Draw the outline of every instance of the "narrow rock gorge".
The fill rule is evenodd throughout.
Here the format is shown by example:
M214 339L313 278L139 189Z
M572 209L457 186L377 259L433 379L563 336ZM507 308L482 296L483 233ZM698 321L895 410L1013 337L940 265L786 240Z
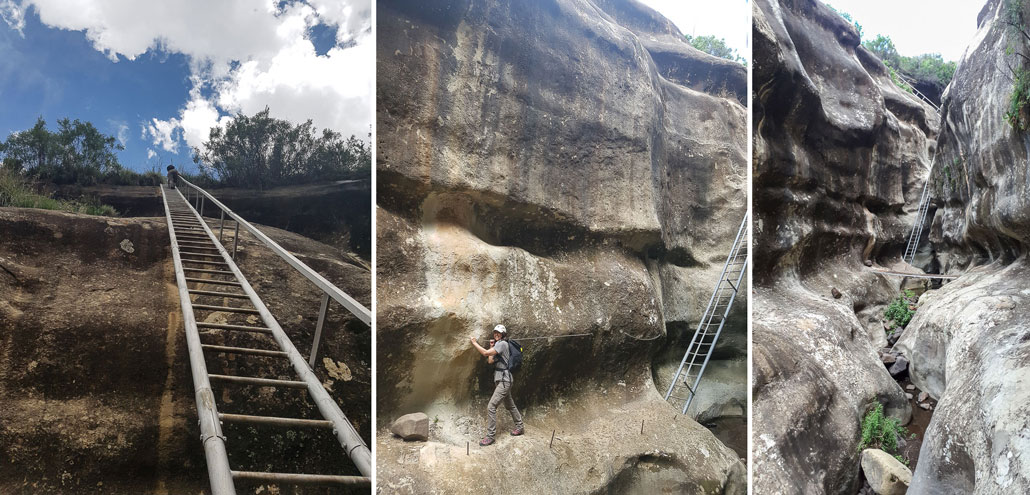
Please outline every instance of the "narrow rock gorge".
M979 27L943 97L941 113L895 86L879 60L861 46L853 26L818 1L757 0L755 7L754 116L755 285L754 304L754 487L757 493L856 493L862 485L858 447L862 417L877 404L884 404L888 415L907 422L913 409L904 391L922 390L933 413L921 434L908 494L1024 493L1030 490L1030 465L1024 460L1030 447L1028 337L1022 305L1028 268L1025 259L1030 224L1026 162L1030 159L1030 136L1005 122L1014 83L1013 67L1023 67L1015 52L1027 52L1027 38L1012 26L1012 20L1030 18L1030 10L1015 2L989 0L975 21ZM907 360L910 388L902 389L881 361L888 344L881 318L885 306L902 288L901 281L874 272L882 268L906 269L901 254L926 180L932 198L923 242L913 264L929 273L957 275L958 279L929 287L919 297L914 316L889 354Z
M633 0L458 1L392 2L379 5L377 60L377 266L378 480L382 493L450 493L486 489L496 483L495 467L523 475L507 477L508 491L570 493L634 492L743 493L746 487L743 446L735 453L693 417L705 422L736 418L736 435L744 437L746 406L746 299L739 298L698 400L685 418L663 400L664 390L707 303L746 208L746 72L743 66L696 51L667 19ZM514 398L526 417L526 436L500 435L494 447L478 447L486 427L485 408L493 386L491 371L469 342L470 335L483 341L494 324L505 323L515 340L527 337L525 363L515 379ZM430 417L429 442L405 442L389 433L392 420L417 411ZM500 430L510 427L510 418L500 411Z
M859 458L860 423L864 415L882 402L889 416L908 422L912 410L902 387L889 374L878 353L888 343L879 315L898 290L898 282L873 273L863 261L889 266L899 261L936 145L938 118L933 108L895 86L884 64L862 46L855 27L819 1L757 0L753 10L753 136L754 277L753 352L753 480L755 493L856 493L860 487Z
M167 229L164 218L106 218L19 208L0 208L0 460L0 493L205 493L207 478ZM340 311L330 311L323 361L315 370L367 442L371 440L371 333L367 326ZM340 452L340 446L329 432L226 426L231 463L243 469L341 473L351 465L321 452ZM321 293L255 239L245 233L237 257L239 266L301 351L309 349ZM298 235L263 226L267 234L365 305L370 303L370 272L338 250ZM278 416L311 417L317 413L304 394L293 390L215 388L222 412L232 412L243 399L261 401L262 411L248 411ZM232 360L208 359L210 372L287 377L285 365L272 359L242 356ZM205 342L256 347L251 336L215 331L204 335ZM278 486L239 486L239 493L267 493ZM226 323L240 315L210 313L209 320Z

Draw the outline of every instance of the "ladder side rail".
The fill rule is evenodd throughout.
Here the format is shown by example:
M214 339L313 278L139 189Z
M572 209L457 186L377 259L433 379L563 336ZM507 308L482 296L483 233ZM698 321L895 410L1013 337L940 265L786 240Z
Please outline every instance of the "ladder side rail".
M686 414L689 406L696 394L694 393L697 389L706 368L714 351L715 345L725 324L726 318L724 317L719 326L712 344L708 352L699 372L687 401L682 410L682 414ZM725 315L728 315L732 305L732 300L735 299L737 292L735 291L731 297L731 302L725 311ZM746 270L738 276L738 284L740 283Z
M196 403L201 433L201 440L204 450L212 495L236 495L225 444L225 437L222 433L215 399L210 383L204 355L181 260L178 249L175 229L172 222L170 206L162 185L161 191L172 249L174 268L181 308L183 316Z
M666 394L665 398L667 401L674 388L682 370L701 331L704 328L706 319L710 319L709 313L712 312L712 306L721 288L730 261L736 253L737 247L746 226L748 216L746 213L742 222L730 251L727 261L724 265L706 308L705 312L702 317L680 364Z
M307 361L297 349L233 261L230 255L220 243L214 243L243 290L248 296L265 324L272 332L272 336L282 350L288 354L288 358L294 370L307 387L309 394L324 418L333 423L333 431L339 442L344 448L347 454L363 476L371 476L372 467L370 450L338 405L327 392L320 381L308 365ZM201 221L201 225L209 238L213 241L217 238L206 222ZM199 219L199 215L194 209L193 214Z
M274 241L201 188L185 180L180 178L181 182L194 189L197 194L207 198L227 215L237 222L237 228L241 225L276 254L332 298L342 305L367 325L371 325L371 314L370 310L334 285L283 248Z

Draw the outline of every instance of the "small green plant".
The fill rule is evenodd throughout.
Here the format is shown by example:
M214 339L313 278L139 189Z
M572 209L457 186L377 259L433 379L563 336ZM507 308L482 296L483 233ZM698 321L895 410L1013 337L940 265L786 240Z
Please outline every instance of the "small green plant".
M59 200L45 194L37 193L33 185L16 172L0 169L0 207L15 207L45 209L100 216L117 216L118 212L109 205L103 205L94 197L83 197L77 200Z
M887 64L887 67L891 78L895 85L901 89L909 93L913 93L913 89L904 79L899 76L895 70L891 65Z
M898 440L908 435L907 429L902 426L899 419L885 417L882 404L877 404L876 408L866 414L862 421L861 440L858 451L868 448L878 448L892 454L898 455Z
M915 296L913 292L909 290L905 290L903 294L901 294L888 305L884 313L884 319L893 322L896 327L905 327L911 320L915 312L910 308L910 304L914 302Z

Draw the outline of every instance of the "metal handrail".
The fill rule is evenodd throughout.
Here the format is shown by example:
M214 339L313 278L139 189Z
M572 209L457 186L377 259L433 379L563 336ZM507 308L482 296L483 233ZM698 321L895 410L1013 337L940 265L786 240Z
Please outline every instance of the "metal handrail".
M941 108L934 103L927 97L917 89L915 87L912 83L916 82L914 79L910 79L899 71L894 71L899 77L907 82L914 93L932 107L938 114L941 113Z
M366 477L371 476L372 466L370 449L316 376L277 321L232 260L229 252L220 243L213 243L242 290L249 299L274 340L287 357L292 367L323 417L332 423L334 434L358 470ZM198 332L184 277L180 277L181 267L168 200L162 187L162 196L165 202L166 216L172 236L174 259L177 265L177 280L184 315L186 319L188 342L191 346L191 364L194 375L195 386L201 386L197 393L198 411L201 415L202 432L208 434L202 439L209 458L224 454L224 438L219 427L219 419L202 354ZM214 493L235 493L231 491L218 491L213 487L220 486L224 488L224 470L228 468L227 460L216 464L217 472L208 468ZM215 235L204 220L200 210L194 209L193 213L206 235L213 240ZM204 420L214 423L205 428ZM218 438L209 445L208 439ZM196 374L203 374L203 379L198 379ZM210 399L210 405L201 402Z
M190 187L210 201L237 223L237 232L240 225L242 226L300 273L307 278L327 295L338 302L367 325L371 326L371 311L331 283L298 259L245 220L216 199L212 195L201 188L189 182L180 176L177 181ZM198 209L203 217L203 201ZM234 245L233 255L237 247Z

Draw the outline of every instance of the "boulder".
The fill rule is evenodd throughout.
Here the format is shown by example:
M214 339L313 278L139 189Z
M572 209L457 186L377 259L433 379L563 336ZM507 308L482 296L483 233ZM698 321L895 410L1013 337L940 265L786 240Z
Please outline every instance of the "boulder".
M908 370L908 366L909 362L904 356L898 356L893 364L889 367L889 374L896 379L901 379Z
M918 394L918 401L920 402L924 402L929 398L929 394L927 392L923 391Z
M879 495L904 495L912 482L912 471L892 455L880 449L864 449L861 455L861 463L862 471L873 492Z
M404 415L396 419L391 425L390 430L393 434L398 436L407 441L425 441L429 439L429 417L424 413L418 412Z

